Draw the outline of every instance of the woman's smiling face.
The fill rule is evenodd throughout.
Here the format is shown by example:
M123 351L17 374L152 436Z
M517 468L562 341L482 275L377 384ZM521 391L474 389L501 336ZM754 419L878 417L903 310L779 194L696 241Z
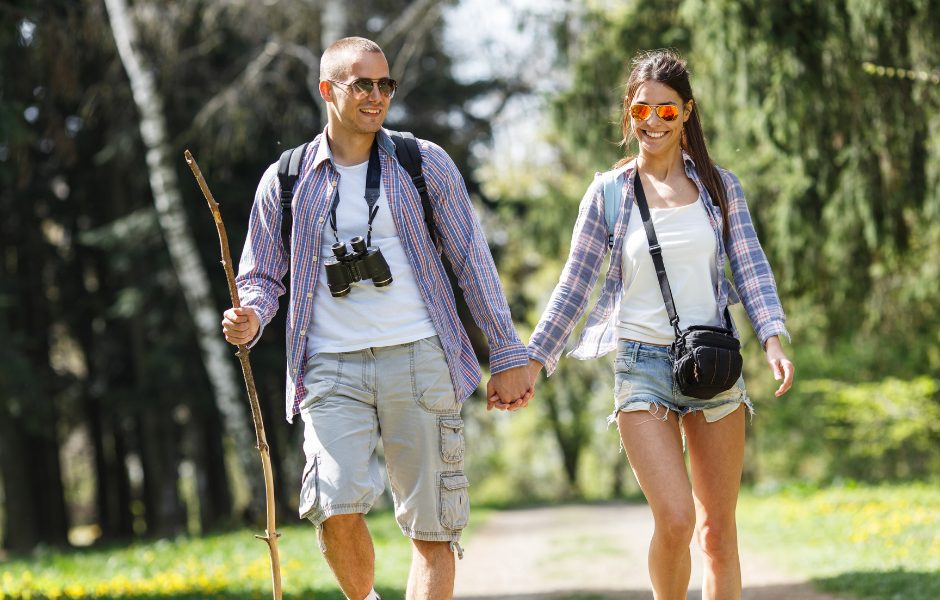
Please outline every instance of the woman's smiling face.
M678 117L671 121L663 120L654 108L646 119L641 120L631 117L631 126L634 136L638 139L641 153L646 154L659 154L673 152L680 144L683 125L691 115L692 107L692 100L684 104L678 93L672 88L658 81L650 80L640 85L630 104L643 104L655 107L663 105L675 106L678 111Z

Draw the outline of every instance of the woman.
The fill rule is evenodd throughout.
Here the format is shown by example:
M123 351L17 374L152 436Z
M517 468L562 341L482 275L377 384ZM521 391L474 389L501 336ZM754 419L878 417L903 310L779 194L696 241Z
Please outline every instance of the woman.
M722 325L726 306L738 298L725 276L725 260L729 261L734 282L775 378L782 381L775 394L778 398L791 387L794 371L781 346L779 336L788 335L773 276L754 230L739 180L729 171L716 167L709 157L685 62L672 52L661 50L640 55L634 62L623 103L623 145L637 138L640 152L634 161L621 160L619 205L610 246L601 176L586 190L574 229L570 255L553 294L529 344L530 372L533 384L543 366L550 376L566 341L583 312L609 246L612 260L596 307L592 310L573 355L582 359L597 357L617 348L615 375L615 406L609 421L616 422L631 466L653 512L655 527L647 561L656 599L685 599L690 577L690 542L694 531L704 554L703 598L739 598L742 589L734 514L743 464L745 412L752 409L742 380L709 401L683 396L673 382L668 346L675 338L652 263L647 238L634 198L633 178L639 176L649 206L682 329L692 325ZM683 437L690 456L691 478L684 462ZM516 404L490 399L502 408L517 408Z

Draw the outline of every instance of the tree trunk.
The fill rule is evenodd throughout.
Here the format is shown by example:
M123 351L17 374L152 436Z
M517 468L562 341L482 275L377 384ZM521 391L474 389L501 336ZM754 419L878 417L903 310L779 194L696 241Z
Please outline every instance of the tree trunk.
M565 393L557 388L552 392L544 394L544 404L548 412L549 423L561 451L563 467L566 477L570 494L580 497L580 490L578 484L578 473L579 459L583 444L583 438L580 417L577 413L573 414L570 423L564 423L559 405L567 402L570 407L570 398L558 398L559 394Z
M0 469L5 497L3 546L25 552L40 543L55 545L67 545L68 522L60 467L55 387L56 376L49 366L49 335L51 320L45 280L47 249L43 243L34 207L20 213L19 226L4 242L12 244L12 251L4 253L9 259L0 267L4 280L16 281L15 316L11 313L4 324L6 342L15 343L14 354L28 371L26 385L5 377L0 382L11 387L0 392Z
M346 36L346 32L348 28L348 15L347 0L324 0L321 16L321 39L325 50L330 45L334 42Z
M197 413L190 426L190 441L191 451L195 464L196 489L198 494L199 504L200 522L203 532L221 527L229 522L233 510L232 498L225 468L223 438L217 411L212 410Z
M205 367L213 388L216 402L228 435L232 437L239 464L252 490L252 497L260 504L263 500L259 478L246 476L257 469L256 455L242 394L236 383L239 379L234 369L229 350L220 333L220 312L213 307L206 275L183 209L177 178L173 165L162 101L157 91L152 70L146 66L134 46L137 41L137 30L124 0L105 0L112 31L120 57L130 80L133 97L140 114L140 132L145 147L149 179L160 226L183 293L195 325Z

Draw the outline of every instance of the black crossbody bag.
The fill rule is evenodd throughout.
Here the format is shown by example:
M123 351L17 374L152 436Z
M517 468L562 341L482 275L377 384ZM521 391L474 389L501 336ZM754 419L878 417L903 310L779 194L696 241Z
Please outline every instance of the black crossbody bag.
M684 395L701 399L710 399L733 386L741 375L743 361L740 351L740 343L731 330L731 319L727 307L723 314L729 328L699 325L691 326L683 330L679 330L679 318L677 314L662 255L638 172L634 180L636 202L641 215L649 244L649 248L670 322L674 329L676 339L670 347L669 353L673 361L673 374L675 382Z

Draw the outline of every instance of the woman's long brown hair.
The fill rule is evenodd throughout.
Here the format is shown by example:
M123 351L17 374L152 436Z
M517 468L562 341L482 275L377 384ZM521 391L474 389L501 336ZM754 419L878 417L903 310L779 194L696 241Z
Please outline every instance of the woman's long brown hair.
M673 50L663 49L638 54L633 61L634 67L629 77L623 101L623 111L621 121L623 136L621 146L628 146L633 137L630 112L629 108L640 86L647 81L656 81L668 86L677 92L686 106L693 99L693 107L690 118L685 123L680 145L692 158L703 183L711 198L718 203L723 219L723 232L726 239L729 231L728 218L727 199L722 179L709 155L699 116L699 107L693 96L686 62ZM631 158L623 158L616 166L626 164Z

